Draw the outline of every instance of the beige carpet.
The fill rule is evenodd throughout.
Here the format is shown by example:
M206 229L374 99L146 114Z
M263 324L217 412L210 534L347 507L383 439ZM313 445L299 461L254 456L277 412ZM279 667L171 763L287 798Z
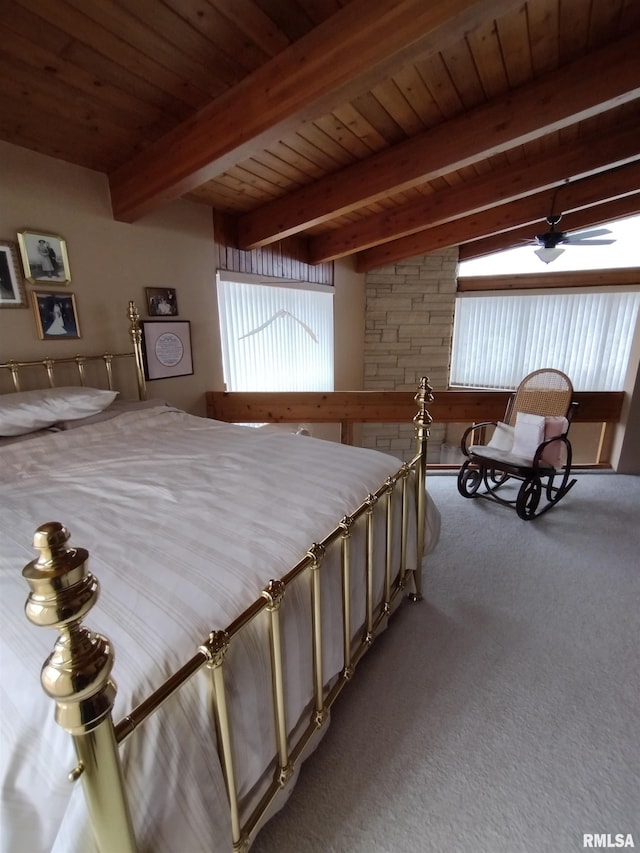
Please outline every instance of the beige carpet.
M442 512L442 539L428 560L423 603L403 606L358 668L354 682L346 688L335 707L326 740L304 766L288 806L265 827L252 848L253 853L570 853L583 850L583 833L631 834L636 848L640 848L640 678L639 674L640 548L640 477L604 474L579 475L573 491L550 513L532 522L522 522L515 513L484 501L462 499L457 493L454 476L430 475L429 486Z

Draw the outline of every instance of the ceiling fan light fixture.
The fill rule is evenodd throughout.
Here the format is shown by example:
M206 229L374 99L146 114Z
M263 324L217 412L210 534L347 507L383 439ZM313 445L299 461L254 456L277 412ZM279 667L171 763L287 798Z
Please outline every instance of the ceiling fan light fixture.
M543 247L536 250L535 249L535 253L546 265L558 258L565 250L565 249L559 248Z

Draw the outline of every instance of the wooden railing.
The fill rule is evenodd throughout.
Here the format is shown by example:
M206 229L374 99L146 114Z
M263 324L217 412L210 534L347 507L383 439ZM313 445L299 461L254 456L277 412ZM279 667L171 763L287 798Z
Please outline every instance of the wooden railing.
M414 391L268 392L232 392L210 391L206 393L207 416L218 420L239 423L339 423L341 427L341 441L350 445L353 439L353 425L357 423L407 423L413 418L415 408ZM503 419L511 391L449 390L434 392L434 400L428 408L435 424L451 423L468 424ZM574 392L574 399L578 404L573 423L603 423L601 448L608 447L611 432L620 419L625 392Z

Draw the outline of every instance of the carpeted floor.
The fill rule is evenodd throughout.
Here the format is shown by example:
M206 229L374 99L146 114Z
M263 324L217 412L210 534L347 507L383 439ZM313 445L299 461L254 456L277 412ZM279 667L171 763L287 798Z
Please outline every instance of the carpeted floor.
M430 475L428 485L442 513L441 540L427 561L423 603L404 605L358 667L357 674L333 708L331 725L318 751L306 762L287 807L261 831L252 853L570 853L583 850L583 833L630 834L640 848L640 676L639 672L640 552L640 476L578 474L578 484L556 509L532 522L522 522L515 513L484 501L461 499L453 475Z

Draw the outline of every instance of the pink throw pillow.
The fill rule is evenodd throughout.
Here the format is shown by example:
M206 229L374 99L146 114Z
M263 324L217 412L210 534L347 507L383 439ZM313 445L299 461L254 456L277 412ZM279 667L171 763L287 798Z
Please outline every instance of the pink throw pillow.
M545 422L544 441L561 435L567 431L568 427L568 421L566 417L558 416L545 418ZM545 447L541 457L541 461L556 467L560 465L562 453L564 446L563 442L557 441Z

